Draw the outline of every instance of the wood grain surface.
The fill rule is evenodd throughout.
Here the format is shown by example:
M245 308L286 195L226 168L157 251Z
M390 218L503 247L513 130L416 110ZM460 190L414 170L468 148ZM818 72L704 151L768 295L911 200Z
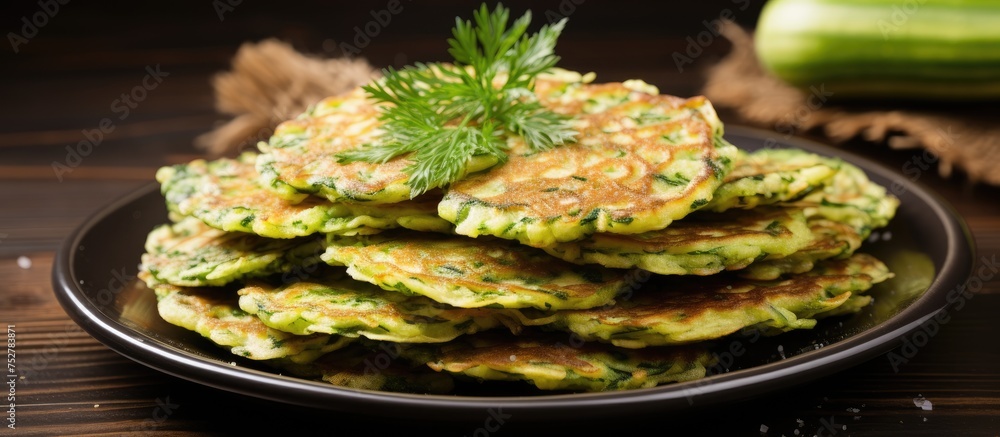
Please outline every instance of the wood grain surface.
M16 430L9 429L6 412L0 434L33 435L256 435L314 428L333 435L429 432L435 435L520 435L557 429L584 435L638 433L653 429L657 435L915 435L1000 436L1000 279L990 278L970 302L921 349L896 369L884 355L826 378L766 396L679 414L664 413L626 422L580 420L542 425L518 422L516 415L488 430L483 428L488 412L480 422L433 423L392 419L388 412L372 411L370 417L283 405L204 386L148 368L110 350L74 324L56 301L51 282L53 256L68 234L99 207L150 182L157 167L200 156L191 140L226 118L214 110L210 77L225 68L240 43L274 36L291 42L301 50L325 56L339 56L338 42L348 41L386 1L347 5L318 2L295 4L221 0L197 2L62 3L27 42L2 52L0 123L0 329L11 326L16 338ZM724 41L711 39L691 63L678 68L671 54L680 53L727 8L743 26L753 26L758 2L719 0L683 6L633 2L562 1L532 2L536 14L572 8L569 26L558 48L564 67L597 72L600 80L645 79L667 93L685 96L698 94L706 69L728 49ZM455 15L468 15L469 4L457 1L428 3L402 1L403 9L361 52L377 67L445 58L444 39ZM973 231L979 257L1000 256L1000 188L966 185L960 173L944 180L931 169L920 173L920 182L947 198ZM114 117L115 129L60 180L51 164L66 162L67 148L76 144L105 117ZM147 67L157 65L170 74L120 121L112 108L115 100L141 82ZM920 151L890 151L885 145L856 140L841 146L901 171ZM17 34L43 8L37 1L4 6L2 29ZM922 397L931 402L932 410L921 409L913 400ZM734 115L721 113L726 124L742 124ZM527 7L523 2L508 2L518 11Z

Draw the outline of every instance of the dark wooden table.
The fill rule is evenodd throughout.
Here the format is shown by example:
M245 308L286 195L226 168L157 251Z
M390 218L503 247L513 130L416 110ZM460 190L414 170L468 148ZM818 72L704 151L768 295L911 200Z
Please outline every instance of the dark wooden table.
M429 423L391 419L389 412L373 411L371 417L282 405L211 388L152 370L110 350L74 324L55 300L50 278L54 254L67 235L97 208L150 182L157 167L199 157L191 140L225 118L214 111L210 75L225 69L240 42L274 36L293 42L299 49L322 55L338 55L338 41L348 41L385 2L357 6L305 4L274 11L259 3L222 0L181 4L62 4L55 13L46 13L38 2L6 7L1 29L23 36L2 54L0 125L0 327L15 333L17 374L22 376L11 390L16 396L16 434L25 435L123 434L127 433L226 434L318 429L327 434L430 431L442 435L483 435L482 423ZM525 424L512 417L491 434L516 435L548 427L615 434L652 429L658 434L749 435L955 435L1000 436L1000 280L985 278L983 289L907 362L895 367L885 355L831 376L773 394L708 409L643 418L642 422L590 421L584 416L571 423ZM683 53L711 21L728 12L741 24L752 27L759 6L740 1L715 1L671 9L634 2L561 1L535 4L536 13L564 11L572 21L559 47L565 67L597 72L602 81L641 77L674 95L698 94L706 69L729 48L720 38L704 39L691 63L677 68L672 53ZM431 5L403 2L404 9L361 53L378 66L444 58L444 34L456 14L466 15L468 6L456 1ZM928 170L920 180L952 202L974 233L979 257L994 259L1000 251L1000 189L967 184L959 174L945 181ZM52 163L67 163L67 147L78 143L106 117L114 117L114 128L70 171L57 176ZM169 75L119 120L115 100L140 84L149 67L158 67ZM897 169L920 153L855 142L843 146ZM927 411L914 404L921 396L934 406ZM725 122L738 125L742 121L723 112ZM42 13L33 29L25 23Z

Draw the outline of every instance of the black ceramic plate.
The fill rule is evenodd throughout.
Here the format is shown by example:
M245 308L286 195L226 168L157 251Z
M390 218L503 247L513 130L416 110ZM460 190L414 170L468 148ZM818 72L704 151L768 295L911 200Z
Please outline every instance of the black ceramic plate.
M522 420L588 417L674 411L717 404L771 392L836 372L889 351L907 334L946 306L948 292L968 277L973 253L970 234L959 217L941 198L891 170L833 148L798 139L781 139L770 132L731 127L726 138L747 151L764 147L797 147L830 156L839 156L865 170L874 181L892 189L902 200L896 218L861 248L886 261L898 277L871 290L877 303L854 317L823 320L812 330L793 332L774 337L733 337L714 346L726 368L717 367L703 380L630 391L584 394L547 394L519 384L480 385L456 395L414 395L345 389L322 383L281 376L219 349L198 335L163 322L156 312L154 294L134 280L146 235L155 226L167 220L165 205L155 183L101 209L70 236L56 258L53 274L54 289L63 307L86 331L111 348L133 360L172 375L209 386L279 402L333 410L377 412L382 415L448 420L482 416L483 411L498 407Z

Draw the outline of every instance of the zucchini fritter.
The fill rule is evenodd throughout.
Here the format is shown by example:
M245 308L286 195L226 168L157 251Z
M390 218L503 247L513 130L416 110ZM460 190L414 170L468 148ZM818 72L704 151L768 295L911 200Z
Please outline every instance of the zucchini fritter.
M348 274L358 280L370 282L388 290L426 296L436 301L463 308L536 308L548 310L595 307L611 303L617 294L627 287L628 271L597 266L581 266L553 258L540 250L505 240L407 232L389 232L375 235L352 237L329 236L327 252L321 258L331 265L346 265Z
M433 370L471 377L478 380L526 381L543 390L563 390L591 392L646 388L668 383L702 379L713 362L713 357L703 349L696 347L665 347L636 350L618 349L610 345L587 343L569 345L564 336L538 335L505 336L493 335L473 335L446 344L419 347L403 352L412 359L425 361Z
M413 364L404 359L397 359L404 346L394 343L366 344L370 342L359 341L347 347L327 354L314 361L306 363L297 363L286 360L273 360L267 364L298 377L325 381L339 387L389 392L445 394L453 391L454 381L450 375L433 371L422 364Z
M260 185L254 165L257 156L251 152L246 152L237 159L221 158L213 161L195 160L189 163L161 168L156 175L170 211L175 215L196 217L212 227L227 231L247 232L271 238L290 238L318 233L336 233L345 234L372 233L384 228L405 227L423 231L450 231L450 224L436 216L437 197L430 193L417 199L388 206L336 203L311 196L296 203L280 198L271 190Z
M336 334L348 337L364 337L369 339L408 343L449 341L460 335L503 326L507 321L502 313L487 309L467 309L450 307L421 296L408 296L395 292L382 290L369 284L348 279L334 280L311 279L275 287L264 283L253 283L239 290L239 306L245 311L255 315L269 327L298 335L317 333Z
M270 360L282 358L297 363L309 362L324 354L341 348L354 340L350 338L324 334L296 335L270 328L258 319L237 307L237 296L221 289L178 287L166 284L156 284L154 288L158 301L157 306L160 316L167 322L198 333L220 346L230 350L234 354L254 360Z
M741 280L730 275L716 275L705 277L671 277L661 283L635 291L630 299L621 299L616 305L593 309L559 311L546 314L528 314L522 322L527 325L542 325L548 328L572 332L589 341L602 341L626 348L683 344L716 339L746 329L765 329L772 332L811 328L816 324L815 315L833 310L848 302L850 298L891 277L887 267L879 260L867 254L856 254L847 259L822 261L809 272L778 281Z
M861 238L851 226L817 216L808 220L809 226L814 238L812 243L790 255L775 259L767 259L755 262L739 272L740 276L748 279L769 280L776 279L785 274L793 274L806 273L813 269L817 261L833 258L844 258L852 255L862 244Z
M891 194L882 186L870 180L863 170L856 166L836 158L829 158L832 162L836 162L840 168L831 181L823 190L817 191L792 204L806 208L807 217L818 216L850 225L862 239L866 239L874 229L885 227L894 216L899 205L899 199Z
M507 162L488 171L468 176L447 189L438 211L440 216L455 224L457 233L469 236L490 235L513 240L535 247L545 247L557 242L575 241L597 232L633 234L661 229L707 204L730 170L738 152L736 148L722 139L722 125L710 103L703 97L685 99L657 94L656 89L637 80L623 83L544 85L543 103L556 112L574 115L579 142L539 152L532 151L518 138L508 141L511 148Z
M757 261L785 257L804 248L812 242L813 236L801 211L791 208L776 208L760 207L751 210L693 214L662 230L632 235L597 233L582 241L558 243L544 249L555 257L578 263L592 263L615 268L640 268L654 273L668 275L710 275L726 270L741 269Z
M336 155L341 152L358 148L375 140L381 132L377 108L368 98L364 91L359 88L344 96L330 97L319 102L297 118L280 123L268 142L259 142L258 147L262 153L256 164L264 185L274 188L276 194L292 201L298 201L311 194L336 202L377 204L402 202L410 199L409 175L404 171L412 162L403 155L380 164L364 162L340 163ZM478 171L497 164L495 157L478 156L469 161L468 172Z
M712 200L703 209L709 211L723 211L734 208L749 209L764 205L797 200L811 193L821 189L830 182L839 169L840 162L798 149L761 149L750 153L742 153L736 161L733 171L728 174L723 184L716 191Z
M251 234L221 231L206 225L198 219L187 217L177 223L160 225L148 234L145 246L146 253L142 255L142 269L148 271L155 280L177 286L221 286L240 279L294 271L322 262L319 257L323 250L323 240L316 237L303 237L292 239L270 239Z

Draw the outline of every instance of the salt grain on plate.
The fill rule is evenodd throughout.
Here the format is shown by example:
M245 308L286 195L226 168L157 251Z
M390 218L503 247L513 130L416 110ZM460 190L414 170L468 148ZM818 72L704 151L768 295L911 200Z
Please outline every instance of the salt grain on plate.
M31 259L25 256L21 256L17 258L17 264L20 268L24 269L28 269L32 266L32 262Z
M768 429L767 425L761 424L760 428L760 432L762 433L766 433Z
M918 397L913 399L914 405L921 408L923 410L928 411L932 410L932 402L922 397Z

